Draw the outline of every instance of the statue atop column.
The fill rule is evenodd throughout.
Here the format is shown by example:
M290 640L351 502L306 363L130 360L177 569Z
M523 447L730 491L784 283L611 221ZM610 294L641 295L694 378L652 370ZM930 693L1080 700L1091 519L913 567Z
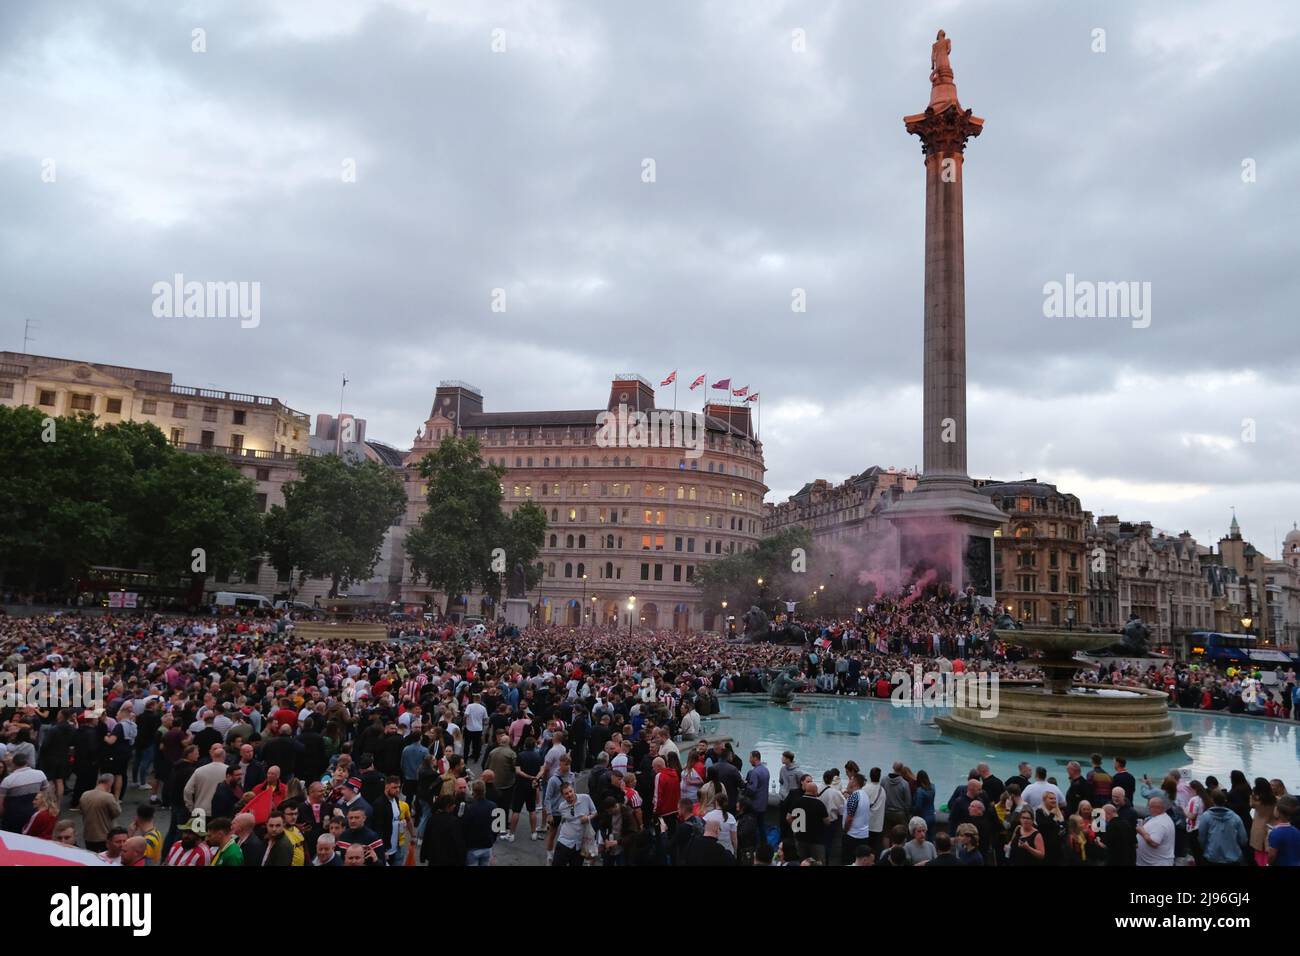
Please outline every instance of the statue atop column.
M930 80L932 84L932 91L929 108L940 115L952 106L960 107L949 57L951 50L951 43L943 30L939 30L932 48Z

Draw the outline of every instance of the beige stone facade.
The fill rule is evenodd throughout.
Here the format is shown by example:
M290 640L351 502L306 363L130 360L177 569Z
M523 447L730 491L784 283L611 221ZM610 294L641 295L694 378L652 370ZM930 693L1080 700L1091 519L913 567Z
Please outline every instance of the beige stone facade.
M1007 516L1007 523L995 532L994 565L995 602L1029 627L1068 627L1073 613L1073 627L1088 628L1094 620L1087 598L1086 519L1077 496L1059 491L1056 486L1031 479L1017 482L980 482L977 488Z
M613 380L605 407L586 410L485 412L482 392L462 382L443 382L406 458L408 506L402 527L414 527L426 506L426 490L419 479L418 462L447 435L477 436L486 460L507 469L501 485L507 510L531 500L545 511L549 524L540 557L544 569L541 585L527 596L541 622L576 624L592 621L697 630L717 628L716 609L702 607L694 576L703 563L756 545L763 532L764 467L762 445L752 433L748 407L710 405L700 457L691 457L680 447L601 447L598 416L621 406L644 413L669 411L654 408L654 389L643 377L622 373ZM445 611L494 616L493 608L481 593L448 598L406 578L401 597L406 602L430 601Z
M1088 579L1088 604L1093 613L1103 614L1097 625L1106 630L1118 630L1135 613L1150 630L1152 645L1185 657L1190 633L1195 631L1216 629L1214 581L1221 580L1206 573L1205 560L1209 552L1187 532L1175 536L1156 531L1149 522L1121 522L1117 516L1101 516L1089 525L1086 539L1090 572Z

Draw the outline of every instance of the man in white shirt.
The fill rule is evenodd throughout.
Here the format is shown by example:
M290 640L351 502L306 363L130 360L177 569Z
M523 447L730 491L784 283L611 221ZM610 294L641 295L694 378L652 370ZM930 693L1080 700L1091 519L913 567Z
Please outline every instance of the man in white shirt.
M679 726L680 735L685 739L692 739L699 735L701 728L701 720L693 706L688 703L686 706L686 711L681 720Z
M470 704L466 707L464 715L465 755L467 762L481 757L483 732L488 718L487 709L481 704L481 695L475 694Z
M1047 781L1047 772L1045 767L1038 767L1035 772L1035 781L1027 786L1022 794L1022 798L1030 807L1036 813L1042 804L1043 794L1050 790L1056 794L1059 805L1065 806L1067 802L1064 793L1054 784Z
M1136 861L1138 866L1173 866L1175 850L1175 824L1166 810L1164 799L1154 795L1148 799L1149 817L1136 827L1137 839Z

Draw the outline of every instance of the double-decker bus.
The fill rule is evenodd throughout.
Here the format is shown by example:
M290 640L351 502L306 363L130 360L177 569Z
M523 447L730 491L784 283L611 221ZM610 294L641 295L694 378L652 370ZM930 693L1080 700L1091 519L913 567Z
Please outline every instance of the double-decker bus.
M105 566L91 566L77 581L78 597L83 604L129 610L136 608L186 610L199 608L203 603L204 579L185 573L161 574L153 571Z
M1196 631L1190 634L1188 638L1189 658L1194 661L1204 661L1214 663L1248 663L1251 659L1251 652L1256 650L1257 642L1255 636L1239 634L1226 634L1218 632Z

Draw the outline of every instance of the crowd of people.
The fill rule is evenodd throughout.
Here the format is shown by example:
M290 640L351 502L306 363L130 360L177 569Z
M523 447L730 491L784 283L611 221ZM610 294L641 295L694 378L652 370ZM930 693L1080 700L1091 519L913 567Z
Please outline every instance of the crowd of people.
M92 708L17 706L0 710L0 829L85 847L113 865L486 866L514 842L536 843L529 860L550 865L835 865L1233 864L1294 866L1300 859L1293 798L1281 781L1171 777L1140 783L1146 815L1134 804L1139 788L1119 757L1107 771L1098 757L1087 774L1071 764L1062 783L1026 764L1002 782L983 764L945 800L923 770L859 768L853 762L803 773L788 752L773 776L762 754L700 739L703 719L719 713L719 696L760 691L775 671L794 672L810 692L883 696L894 673L922 662L928 670L990 670L1006 679L1033 676L1032 663L1001 642L966 603L933 595L877 601L852 621L809 622L804 645L750 644L715 635L550 626L513 630L398 623L386 642L295 638L292 618L54 615L0 618L0 659L6 672L104 674L105 698ZM1175 704L1191 686L1228 700L1246 678L1165 666L1137 674L1121 670L1091 675L1102 682L1165 686ZM1274 684L1294 691L1293 671Z

